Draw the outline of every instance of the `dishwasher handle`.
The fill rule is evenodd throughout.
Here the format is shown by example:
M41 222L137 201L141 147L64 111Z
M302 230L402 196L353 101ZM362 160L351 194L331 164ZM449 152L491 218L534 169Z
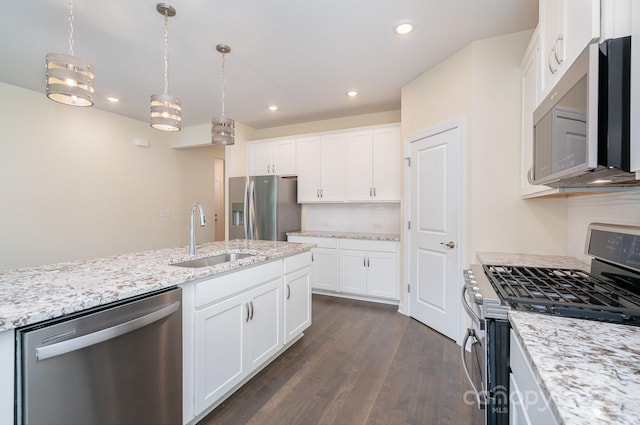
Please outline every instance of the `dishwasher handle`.
M178 301L154 311L148 314L112 327L108 328L75 338L57 343L47 346L36 348L36 360L40 361L91 346L117 337L149 325L166 317L176 312L180 307L180 302Z

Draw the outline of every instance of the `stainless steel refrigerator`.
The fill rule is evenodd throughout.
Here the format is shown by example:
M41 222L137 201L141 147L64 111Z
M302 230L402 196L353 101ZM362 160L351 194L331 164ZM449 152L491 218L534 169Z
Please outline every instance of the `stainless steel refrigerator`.
M297 202L297 177L268 176L251 176L229 178L229 239L241 239L274 240L287 241L286 232L300 231L301 215L301 207Z

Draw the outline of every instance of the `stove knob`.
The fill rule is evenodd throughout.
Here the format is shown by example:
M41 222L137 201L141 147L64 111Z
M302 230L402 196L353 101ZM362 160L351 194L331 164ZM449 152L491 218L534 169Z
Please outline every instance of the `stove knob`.
M477 304L483 304L483 296L479 293L475 293L474 296L474 302Z

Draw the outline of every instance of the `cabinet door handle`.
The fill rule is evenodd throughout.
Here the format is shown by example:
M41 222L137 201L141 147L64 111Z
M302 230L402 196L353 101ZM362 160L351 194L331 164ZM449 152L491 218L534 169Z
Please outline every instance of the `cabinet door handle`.
M317 198L320 198L320 189L317 189L317 195L316 193Z
M314 262L314 255L312 251L311 256L311 261Z
M366 257L363 257L363 267L366 267Z
M267 167L267 174L271 173L270 172L270 164L268 164Z
M321 198L323 198L323 190L322 188L320 194L321 192Z
M556 63L560 66L564 61L564 38L563 34L559 34L556 39L553 50Z
M374 186L373 191L373 196L376 197L376 189Z
M253 301L250 301L250 320L253 320L254 314L254 310Z
M372 192L373 194L373 190L370 186L370 191L369 196L372 197L373 196Z
M291 292L290 290L290 286L291 285L287 284L287 294L286 298L287 300L290 299Z
M370 267L370 259L371 258L367 257L367 267Z
M245 320L247 323L250 319L250 308L249 303L247 303L245 304L246 308L246 315Z
M275 174L275 164L272 164L272 173Z
M557 67L553 62L555 58L556 54L555 53L555 45L550 52L549 54L548 63L548 67L551 74L554 74L558 71Z

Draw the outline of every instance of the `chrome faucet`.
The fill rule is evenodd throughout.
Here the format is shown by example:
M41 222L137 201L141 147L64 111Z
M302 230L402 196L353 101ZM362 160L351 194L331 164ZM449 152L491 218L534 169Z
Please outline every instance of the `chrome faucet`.
M190 232L189 251L189 255L194 256L196 253L195 232L194 215L197 208L199 212L200 227L204 227L206 224L206 219L204 213L200 204L197 201L192 207L191 211L190 220Z

